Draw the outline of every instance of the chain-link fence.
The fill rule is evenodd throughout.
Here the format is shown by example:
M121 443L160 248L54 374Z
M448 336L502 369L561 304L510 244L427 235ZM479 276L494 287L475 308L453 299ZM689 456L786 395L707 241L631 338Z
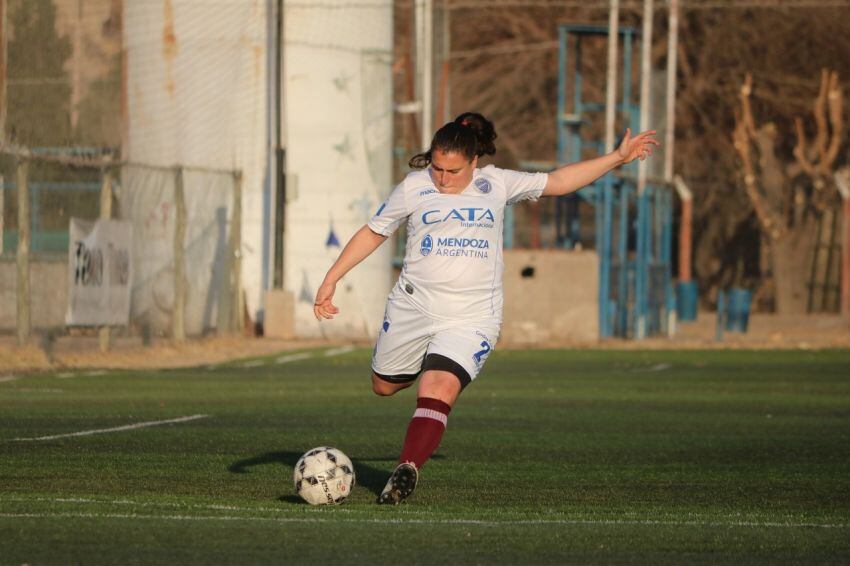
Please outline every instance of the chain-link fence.
M0 256L0 329L17 329L19 340L26 341L33 327L53 329L64 326L68 301L71 269L80 268L72 263L76 243L68 236L71 217L89 220L112 218L129 222L132 231L129 323L125 332L181 338L217 331L229 331L241 328L243 303L239 288L241 232L241 176L240 172L178 167L169 168L117 163L56 152L48 156L21 149L4 154L0 164L2 174L3 252Z
M72 218L92 221L108 217L129 222L132 234L129 322L123 332L180 338L242 327L243 299L240 292L242 172L181 166L165 167L120 162L127 123L126 63L123 40L127 0L0 0L0 132L3 150L0 154L0 331L17 331L19 340L26 340L32 330L65 328L70 311L71 271L80 268L80 258L74 258L70 227Z
M116 193L119 218L131 221L133 228L133 258L134 274L131 299L131 322L147 332L199 335L215 330L235 329L241 320L241 302L239 288L241 229L241 177L240 173L190 168L163 168L129 164L121 167L121 183Z

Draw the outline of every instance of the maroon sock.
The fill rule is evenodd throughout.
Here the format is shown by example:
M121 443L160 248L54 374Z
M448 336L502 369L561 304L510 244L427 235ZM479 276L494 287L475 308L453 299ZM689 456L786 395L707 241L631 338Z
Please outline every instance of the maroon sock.
M444 402L433 398L422 397L417 399L417 407L408 427L399 463L413 462L419 470L439 445L446 427L447 419L452 407Z

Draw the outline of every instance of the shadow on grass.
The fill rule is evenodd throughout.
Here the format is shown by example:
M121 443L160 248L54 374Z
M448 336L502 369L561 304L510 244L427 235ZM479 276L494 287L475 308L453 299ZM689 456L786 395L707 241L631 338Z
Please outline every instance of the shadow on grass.
M364 487L376 495L380 494L392 469L397 456L388 456L386 457L351 458L355 471L357 485ZM228 469L231 473L242 474L249 473L251 467L269 465L284 465L292 470L303 453L284 451L270 452L253 457L237 461L230 465ZM294 503L303 502L298 496L283 496L278 500ZM379 461L391 463L385 469L373 467L365 462L377 462Z

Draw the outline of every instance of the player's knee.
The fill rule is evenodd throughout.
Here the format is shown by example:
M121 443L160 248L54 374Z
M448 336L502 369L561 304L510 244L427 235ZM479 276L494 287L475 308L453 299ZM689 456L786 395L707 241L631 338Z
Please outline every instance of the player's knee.
M376 395L381 397L394 395L397 392L394 390L390 390L387 388L380 386L373 386L373 391Z
M418 374L385 376L373 372L372 377L372 384L373 392L379 396L391 396L401 390L411 386L415 380Z
M389 396L394 394L398 389L392 384L388 382L383 380L374 373L372 375L372 388L374 393L379 396Z
M372 389L375 394L379 396L389 396L394 394L395 390L390 388L388 385L382 384L377 382L373 382Z

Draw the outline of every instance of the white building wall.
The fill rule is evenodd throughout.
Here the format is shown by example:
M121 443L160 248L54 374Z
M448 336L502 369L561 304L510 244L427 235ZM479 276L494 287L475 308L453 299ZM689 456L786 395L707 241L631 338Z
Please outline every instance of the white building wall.
M267 0L155 0L157 1L124 1L124 33L127 115L124 158L132 162L166 167L176 165L241 170L243 174L242 228L243 282L248 309L253 317L261 306L263 251L263 190L267 172L266 166L268 137L267 60Z
M338 284L334 303L342 310L333 321L316 322L312 310L315 293L325 274L349 238L364 225L391 190L392 116L391 55L392 51L392 2L383 0L353 3L345 0L328 0L320 2L285 2L284 67L285 135L289 199L287 206L284 263L285 288L295 293L295 333L302 337L373 337L379 326L391 280L392 241L386 243L350 273Z

